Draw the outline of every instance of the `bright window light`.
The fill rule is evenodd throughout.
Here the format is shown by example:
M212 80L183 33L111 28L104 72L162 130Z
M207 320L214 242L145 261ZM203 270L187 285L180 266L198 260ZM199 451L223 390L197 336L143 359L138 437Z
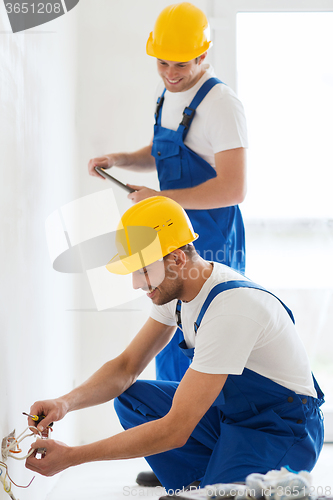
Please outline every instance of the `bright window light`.
M333 218L333 70L332 50L333 46L333 12L276 13L238 13L237 18L237 52L238 94L245 107L248 125L250 147L249 152L249 186L247 199L242 206L242 212L246 218L266 219Z

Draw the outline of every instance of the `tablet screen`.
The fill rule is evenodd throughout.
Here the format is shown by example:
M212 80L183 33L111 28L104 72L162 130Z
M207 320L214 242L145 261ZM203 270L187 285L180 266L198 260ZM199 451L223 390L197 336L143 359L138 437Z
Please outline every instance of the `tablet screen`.
M113 182L123 189L127 191L129 193L136 191L135 190L122 183L122 182L112 176L103 169L104 168L99 167L95 167L95 171L97 172L106 179L107 179Z

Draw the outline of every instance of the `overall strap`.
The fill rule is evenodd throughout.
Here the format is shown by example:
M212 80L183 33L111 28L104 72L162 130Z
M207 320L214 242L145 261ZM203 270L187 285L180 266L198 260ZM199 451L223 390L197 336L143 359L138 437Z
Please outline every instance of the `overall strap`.
M288 313L294 324L295 322L294 317L290 309L276 296L271 292L260 286L251 281L239 280L230 281L217 284L209 293L201 309L197 319L194 325L194 330L196 334L201 323L202 319L208 308L213 299L220 293L231 289L242 288L251 288L261 290L265 292L270 294L279 300L282 305ZM178 299L176 307L177 322L177 326L181 328L181 301Z
M164 99L164 95L166 91L166 89L165 87L160 97L158 97L155 112L155 125L160 125L161 121L160 112L163 105Z
M230 281L218 284L211 290L206 299L203 305L196 321L194 324L194 329L196 334L201 322L203 317L209 306L212 301L218 294L227 290L238 288L251 288L261 290L265 292L270 294L279 300L288 313L294 324L295 322L293 315L290 309L277 297L273 293L258 285L251 281L235 280L237 281Z
M181 329L182 331L181 316L181 300L178 300L176 306L176 311L175 311L177 318L177 327Z
M208 93L215 85L219 83L224 83L217 78L213 77L205 82L200 88L194 97L189 106L184 109L183 113L183 117L181 123L180 123L177 131L181 132L183 140L184 140L187 134L195 113L196 109Z

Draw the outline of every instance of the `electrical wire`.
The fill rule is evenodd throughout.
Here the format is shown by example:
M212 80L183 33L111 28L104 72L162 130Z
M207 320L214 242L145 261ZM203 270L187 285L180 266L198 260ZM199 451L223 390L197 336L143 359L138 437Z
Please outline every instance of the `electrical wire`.
M28 437L35 436L37 433L42 439L42 434L36 427L32 426L28 426L17 438L11 437L9 439L12 443L8 445L7 446L3 452L4 456L10 457L15 459L18 460L23 460L29 457L33 454L35 450L30 450L30 452L26 455L22 457L14 456L13 454L19 453L22 451L18 446L22 441ZM29 434L24 435L28 430L33 430L33 432Z
M10 457L16 460L24 460L30 457L35 451L33 448L28 454L22 457L15 456L10 453L8 453L8 457Z
M14 495L11 490L11 483L8 485L6 481L7 475L10 481L11 481L8 474L8 467L6 463L0 462L0 467L5 467L3 468L7 471L6 472L4 477L2 477L3 470L1 468L0 471L0 481L3 485L4 491L9 495L12 500L16 500L15 496Z
M22 457L16 456L14 454L20 454L22 451L19 445L22 441L28 437L36 436L43 438L42 434L36 427L32 426L28 426L16 439L14 436L9 436L7 440L7 446L2 450L2 454L4 458L12 457L17 460L23 460L31 456L35 451L33 448L28 454ZM6 463L0 461L0 481L3 485L4 491L9 495L12 500L16 500L14 495L11 490L12 484L20 488L28 488L31 484L35 477L32 478L28 485L24 486L19 485L15 483L9 475L8 471L8 467ZM3 477L3 468L5 470L5 474ZM33 431L27 434L28 430ZM8 486L7 477L9 481L9 485Z
M35 476L32 478L28 485L24 486L16 484L12 478L10 476L8 470L8 465L5 463L0 461L0 467L4 467L6 470L5 478L4 478L5 480L7 476L9 480L9 481L14 484L14 486L21 488L28 488L32 483L35 478ZM2 471L0 468L0 476L2 475Z
M31 456L35 451L34 449L30 450L28 454L22 457L16 456L14 455L22 452L22 451L18 444L28 437L36 436L43 438L42 432L39 431L36 427L32 426L28 426L16 439L14 436L9 436L7 440L7 446L2 450L2 454L4 458L10 457L19 460L23 460ZM11 491L11 487L12 483L17 487L22 488L28 488L31 484L35 477L32 478L28 485L24 486L19 485L14 482L9 475L8 471L8 467L6 463L0 461L0 481L3 485L4 490L9 495L12 500L16 500L15 497ZM6 480L7 476L10 483L9 486ZM3 478L3 471L2 466L5 470L5 474ZM28 430L33 432L26 434Z

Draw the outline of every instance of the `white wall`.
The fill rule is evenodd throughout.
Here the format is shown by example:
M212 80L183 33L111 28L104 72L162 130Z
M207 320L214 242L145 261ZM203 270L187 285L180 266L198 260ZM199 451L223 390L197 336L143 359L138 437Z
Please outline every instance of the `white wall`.
M90 158L112 152L133 151L147 145L153 136L153 118L155 107L155 94L159 79L156 69L156 60L145 53L146 42L158 15L163 8L172 3L168 0L128 0L120 2L115 0L81 0L77 8L79 17L78 30L78 57L77 118L78 154L77 173L81 180L80 184L81 196L104 189L109 189L111 183L87 176L87 163ZM83 291L78 308L87 310L74 313L80 323L80 368L78 372L78 382L85 379L104 362L119 353L123 349L147 318L150 306L149 301L144 297L123 306L101 312L92 311L95 306L86 278L82 276L78 280ZM111 404L105 404L102 411L98 408L87 409L78 414L77 442L87 442L102 438L121 429ZM145 174L129 172L114 168L115 175L123 181L158 188L156 173ZM130 204L121 190L114 189L119 209L123 212ZM201 0L192 2L205 11L209 1ZM144 375L148 378L154 377L154 367L152 364Z
M148 144L152 135L155 90L158 82L154 59L145 54L146 40L158 14L170 2L165 0L124 1L108 0L81 0L71 12L45 25L13 35L2 3L0 7L0 135L1 271L0 396L1 400L0 439L15 428L18 434L25 428L26 421L21 412L28 411L34 400L56 397L84 380L105 361L121 351L146 319L149 306L142 298L118 308L97 313L92 293L86 277L61 274L52 269L47 249L44 224L48 216L63 205L80 197L111 187L87 175L87 163L90 157L113 151L132 150ZM54 437L70 444L92 441L116 432L120 428L111 405L106 404L102 410L95 408L70 415L55 427ZM13 486L14 493L23 498L43 499L54 483L53 479L37 476L31 487L22 493ZM9 459L9 473L18 484L27 484L33 475L24 468L24 463ZM118 176L126 181L157 187L156 174L128 176L119 170ZM123 193L114 189L119 208L122 212L130 205ZM193 2L205 10L207 2L203 0ZM147 372L147 377L155 376L152 365ZM0 487L0 499L7 497Z
M72 388L74 380L75 362L75 318L66 311L74 293L72 277L57 274L52 270L46 245L44 225L48 215L60 205L73 199L75 192L74 172L71 167L75 159L74 121L76 72L76 26L75 15L67 15L46 25L22 33L12 34L2 1L0 7L0 207L1 229L0 259L1 265L0 298L1 329L0 334L0 439L15 428L17 436L28 425L21 411L29 411L31 405L36 399L53 397ZM42 500L55 481L38 476L28 490L19 490L13 486L14 494L24 499ZM15 482L26 486L33 474L24 468L24 463L8 458L9 472ZM67 423L59 424L58 439L70 440L72 429L70 418ZM29 438L22 443L24 450L29 450ZM0 499L8 498L1 486Z
M146 40L158 14L170 2L165 0L124 1L108 0L80 0L79 4L67 14L45 25L17 34L12 34L3 3L0 7L0 143L1 271L0 294L1 301L0 366L0 439L15 428L18 434L25 428L26 421L21 412L28 411L34 400L56 397L84 380L105 361L121 351L146 319L148 306L143 298L122 307L98 313L86 277L61 274L52 269L47 249L44 224L50 214L68 202L111 186L87 175L87 163L90 157L112 151L133 150L147 144L152 135L155 90L158 82L154 60L145 54ZM54 437L70 444L92 441L116 432L119 428L111 405L106 405L102 412L97 408L70 415L55 427ZM37 476L29 490L13 490L23 498L44 499L54 480ZM9 459L9 471L17 484L27 484L33 475L24 468L24 463ZM157 187L156 175L131 175L129 179L124 172L117 172L124 180ZM115 190L120 211L126 210L129 204L122 192ZM195 1L197 5L205 9L206 1ZM150 366L146 376L154 376L154 369ZM0 499L7 497L0 487Z

